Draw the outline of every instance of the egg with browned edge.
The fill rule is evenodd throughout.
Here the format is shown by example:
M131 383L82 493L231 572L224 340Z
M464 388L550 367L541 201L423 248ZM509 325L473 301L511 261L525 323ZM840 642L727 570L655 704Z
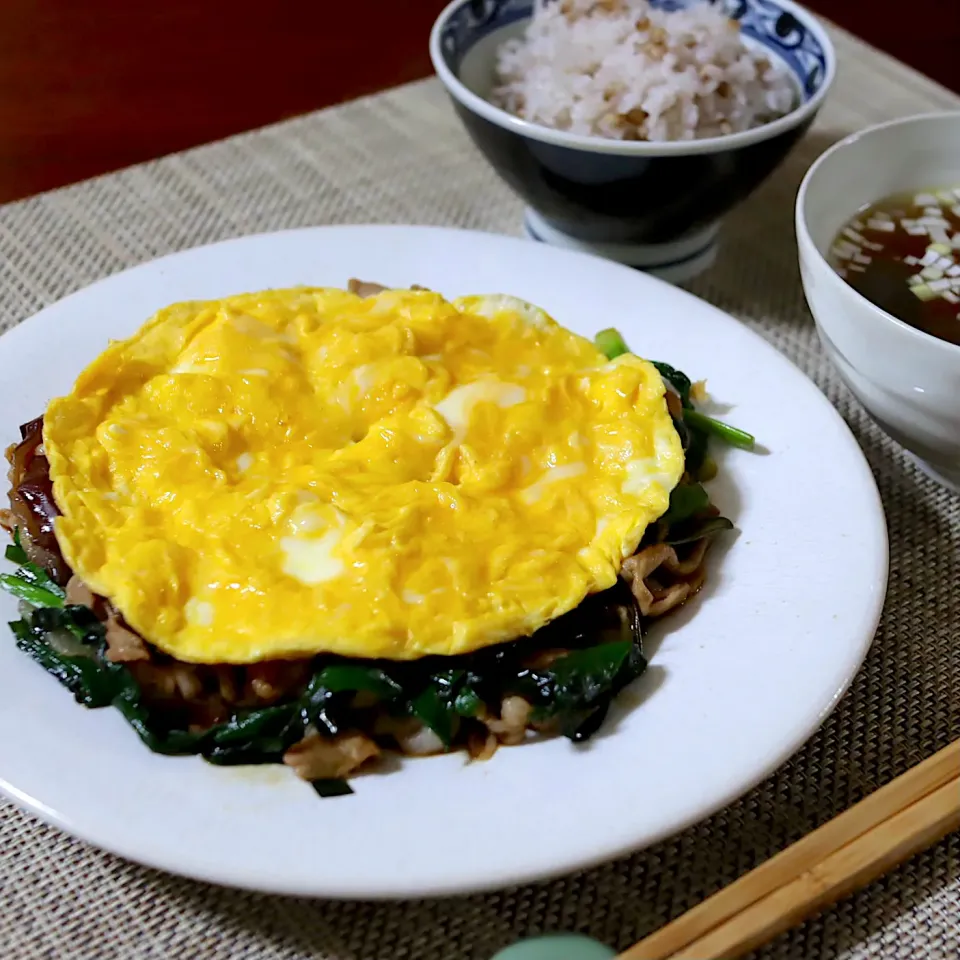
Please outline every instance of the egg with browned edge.
M78 378L71 393L50 403L43 436L59 509L55 535L69 564L93 591L111 600L131 626L161 650L183 661L242 664L325 653L406 660L430 654L455 655L529 634L616 581L623 560L634 552L647 526L662 515L685 466L681 443L668 413L661 376L649 362L628 354L610 362L587 340L565 329L536 307L506 295L470 296L449 302L433 291L392 289L367 298L332 288L295 288L177 304L161 310L128 340L113 342Z

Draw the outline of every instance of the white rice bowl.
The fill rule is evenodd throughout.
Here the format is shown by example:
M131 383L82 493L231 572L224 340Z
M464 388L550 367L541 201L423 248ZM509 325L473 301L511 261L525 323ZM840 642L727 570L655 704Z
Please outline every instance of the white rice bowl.
M754 128L788 113L797 105L797 91L792 77L763 50L746 44L737 23L706 2L672 12L654 10L647 0L536 0L532 17L523 36L503 43L497 52L497 80L491 99L496 105L528 121L575 134L624 140L679 141L721 136Z

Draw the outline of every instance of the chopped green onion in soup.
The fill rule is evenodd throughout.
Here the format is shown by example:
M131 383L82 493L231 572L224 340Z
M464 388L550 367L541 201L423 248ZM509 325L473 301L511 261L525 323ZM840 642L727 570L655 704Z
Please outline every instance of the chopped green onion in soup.
M840 277L870 301L911 326L946 341L960 344L960 185L953 187L891 196L862 209L837 233L828 255L829 261Z

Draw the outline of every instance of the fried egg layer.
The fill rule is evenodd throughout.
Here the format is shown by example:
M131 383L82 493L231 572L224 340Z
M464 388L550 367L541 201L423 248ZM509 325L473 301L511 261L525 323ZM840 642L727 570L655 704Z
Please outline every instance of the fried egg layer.
M610 363L594 346L523 301L504 296L469 296L450 303L433 292L395 290L365 300L343 290L299 288L177 304L160 311L128 340L113 343L47 411L43 436L61 516L55 529L66 560L90 588L112 600L132 626L159 648L184 661L243 663L321 653L399 659L458 654L530 633L615 581L623 559L634 552L646 527L663 514L684 467L681 444L666 408L663 382L652 364L627 354Z

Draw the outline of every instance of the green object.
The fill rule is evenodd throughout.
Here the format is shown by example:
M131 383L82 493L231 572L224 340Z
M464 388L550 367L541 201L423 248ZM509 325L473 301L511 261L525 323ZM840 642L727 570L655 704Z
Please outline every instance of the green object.
M656 361L651 361L660 374L662 378L674 388L680 397L683 407L688 408L692 406L690 396L693 383L687 375L668 364Z
M462 681L464 670L448 670L433 675L427 686L410 703L412 713L439 738L445 747L449 748L453 739L459 686Z
M28 561L28 557L22 547L21 542L19 527L14 529L14 542L5 549L5 558L9 561L16 564L24 564Z
M36 564L29 562L24 562L17 571L16 576L28 582L44 588L58 597L65 598L65 590L56 583L49 575L46 571Z
M69 689L79 703L91 708L115 706L149 749L167 755L198 754L214 764L278 763L287 749L303 738L309 725L328 738L357 726L356 694L365 694L395 717L416 716L450 746L464 718L471 718L512 694L526 697L542 719L554 722L561 733L578 742L588 739L601 724L613 696L645 670L640 619L628 587L622 583L591 597L532 636L458 657L428 657L410 664L384 661L353 662L318 656L310 682L299 697L266 707L238 707L229 718L204 730L190 729L177 714L152 710L132 670L108 658L104 627L90 609L65 603L64 591L45 571L28 561L17 541L7 554L21 563L16 575L0 574L0 586L29 603L21 620L11 624L19 648ZM560 648L569 652L538 670L527 665L535 651ZM338 796L351 791L341 780L314 784L320 796ZM63 632L71 635L79 644L64 643Z
M381 670L376 668L356 666L349 664L338 664L325 667L316 679L317 683L333 693L352 692L367 692L382 700L391 700L403 694L402 688Z
M51 590L43 587L20 576L0 574L0 588L17 598L25 601L33 606L48 607L58 607L63 606L63 599Z
M597 333L595 337L595 345L608 359L612 360L621 355L629 352L629 349L619 332L613 328L608 328Z
M662 542L675 546L691 543L701 539L713 537L719 533L734 529L734 525L728 518L718 517L695 518L671 527L667 531Z
M311 785L317 794L322 798L326 798L350 795L354 793L347 781L340 779L322 779L313 781Z
M14 534L14 543L6 548L5 555L7 560L20 565L15 575L0 574L0 588L36 607L63 607L65 592L41 567L28 561L27 556L21 545L18 527Z
M496 954L492 960L610 960L616 956L615 951L593 939L579 935L562 934L535 938L517 943Z
M704 488L698 483L681 483L671 491L669 507L663 518L664 521L671 525L687 520L708 508L710 504L709 496Z
M691 427L717 437L732 446L751 451L755 445L755 437L747 432L705 415L691 408L685 408L683 414L684 422Z
M695 479L701 483L708 482L716 477L718 472L718 468L716 463L711 456L705 453L699 466L696 472Z

